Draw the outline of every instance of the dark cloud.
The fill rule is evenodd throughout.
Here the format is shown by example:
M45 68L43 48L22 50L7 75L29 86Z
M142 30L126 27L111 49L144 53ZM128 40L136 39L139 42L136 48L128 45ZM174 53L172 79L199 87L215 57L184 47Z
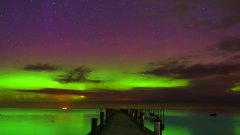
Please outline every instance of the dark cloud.
M40 90L17 90L20 92L25 92L38 93L45 94L60 95L82 95L86 93L82 91L72 90L58 89L42 89Z
M145 88L136 88L135 90L127 91L100 90L93 91L89 90L82 91L55 89L31 90L22 90L18 92L31 93L48 94L54 96L68 95L69 96L80 96L85 95L85 99L80 101L85 103L90 102L94 102L95 106L99 106L99 103L104 103L105 105L116 104L118 103L122 105L126 103L127 104L135 104L135 105L140 103L141 105L145 104L149 104L153 105L154 103L159 104L166 104L170 103L177 104L192 104L196 105L196 103L203 104L226 104L230 106L233 105L239 105L240 98L239 100L240 93L233 92L229 91L221 91L224 89L219 86L216 90L212 90L216 86L208 87L200 87L196 86L198 87L180 88L157 89Z
M83 81L82 82L87 80L86 78L87 74L91 72L91 70L85 67L78 67L80 68L76 68L69 72L63 75L59 75L56 79L55 77L55 80L61 83L68 83L75 82L79 82Z
M240 64L238 63L225 63L207 64L199 64L189 65L191 66L180 64L173 63L169 63L165 65L162 65L159 67L145 72L145 73L159 76L166 75L179 76L185 78L197 78L213 76L220 75L226 75L237 72L240 72Z
M81 82L88 82L99 83L102 81L98 80L91 80L87 79L88 72L89 73L92 71L88 68L84 67L79 67L77 68L76 68L69 72L63 75L59 75L58 77L54 78L54 80L59 82L62 83L66 83Z
M152 62L148 63L147 67L150 68L156 68L160 67L171 68L172 66L181 65L185 65L191 62L191 60L197 57L200 57L196 55L191 55L187 56L174 58L169 58L165 60L158 62Z
M215 28L213 29L224 28L228 28L236 25L240 23L240 18L238 14L240 13L240 11L236 12L223 15L218 15L220 16L218 20L218 21L211 20L207 19L199 19L194 21L194 25L200 26L201 25L205 26L209 26L209 28ZM211 16L212 18L215 16Z
M232 17L228 17L223 20L222 21L222 27L230 27L240 23L240 16L230 16Z
M83 100L92 101L121 101L126 98L129 92L125 91L107 90L100 89L96 90L86 90L82 91L80 90L62 89L54 89L48 88L50 89L31 90L18 90L18 92L27 93L44 94L46 94L54 96L59 96L63 95L72 96L84 96L87 97ZM136 96L128 99L131 100L129 99L137 100ZM131 96L133 96L132 94Z
M196 27L203 26L208 26L208 28L218 29L222 28L226 28L231 27L240 23L240 17L238 16L230 16L230 17L228 16L224 17L224 16L220 19L218 20L220 21L215 22L211 20L203 19L204 18L200 19L197 19L193 20L192 25L193 26L198 26Z
M23 68L24 70L33 71L53 71L58 70L60 69L56 67L48 64L37 64L33 65L28 65Z
M219 50L222 51L229 52L233 52L240 51L240 38L227 38L222 41L217 45Z
M240 60L240 55L235 55L230 58L233 60Z
M230 90L232 89L237 82L239 82L240 76L240 64L237 60L233 61L225 61L217 63L200 63L194 64L194 59L190 62L186 63L181 62L182 58L178 63L177 59L173 60L169 60L169 62L159 63L158 67L155 67L143 73L159 76L173 76L179 78L189 79L190 81L189 83L190 85L186 87L180 88L167 89L165 92L160 92L162 93L161 97L161 102L168 103L207 103L212 104L210 103L217 104L234 104L236 105L239 100L239 93L234 92ZM156 98L152 98L156 103L159 102ZM239 55L234 55L237 59Z
M205 5L203 5L200 1L196 1L192 0L193 1L185 1L185 3L187 2L192 3L187 6L188 7L194 7L189 10L185 11L177 10L178 13L186 14L184 15L187 16L186 20L191 21L190 25L196 27L200 27L217 29L222 28L228 28L236 25L240 23L240 18L239 13L240 15L240 9L238 5L240 5L240 1L238 0L227 0L229 1L223 0L210 0L205 3ZM180 5L181 8L185 6ZM190 8L185 8L188 9Z
M217 6L219 8L215 15L217 14L219 16L219 20L218 21L214 21L214 23L210 24L213 26L211 27L222 28L226 28L231 27L240 23L240 15L239 17L240 11L240 7L239 9L240 1L238 0L227 0L229 1L223 0L210 0L210 2L211 2ZM213 18L215 17L213 16L212 16Z
M217 29L224 29L235 26L236 25L240 23L240 9L238 5L240 5L240 1L238 0L212 0L204 1L204 2L200 0L180 0L182 1L174 0L146 0L146 5L150 5L149 4L153 7L157 7L154 11L147 11L157 16L160 14L166 19L176 20L175 21L179 23L177 24L186 28L198 28Z

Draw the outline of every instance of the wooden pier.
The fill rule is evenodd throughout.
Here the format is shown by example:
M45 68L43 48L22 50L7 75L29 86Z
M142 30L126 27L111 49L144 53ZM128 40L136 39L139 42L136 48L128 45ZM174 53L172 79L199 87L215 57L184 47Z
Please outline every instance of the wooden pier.
M105 119L104 116L104 111L103 113L101 108L100 117L100 122L99 126L97 126L98 122L98 118L93 118L92 121L92 127L91 131L88 135L162 135L162 131L164 128L164 124L161 119L157 118L154 122L154 132L145 127L144 126L144 112L141 111L143 110L133 109L119 109L121 110L109 109L107 108L105 112ZM164 118L162 117L160 116L160 118ZM164 115L164 110L163 113Z
M108 121L102 130L99 135L153 135L153 133L149 130L145 128L142 128L135 122L126 114L120 111L117 111Z

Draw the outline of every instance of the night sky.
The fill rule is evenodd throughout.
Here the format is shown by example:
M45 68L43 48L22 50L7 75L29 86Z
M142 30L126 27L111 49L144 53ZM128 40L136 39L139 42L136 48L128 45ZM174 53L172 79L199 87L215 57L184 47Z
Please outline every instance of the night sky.
M125 104L134 103L151 105L156 104L207 104L240 105L240 0L234 0L107 0L0 0L0 99L1 105L8 102L18 103L27 102L60 102L68 103L72 102L98 105L111 103Z

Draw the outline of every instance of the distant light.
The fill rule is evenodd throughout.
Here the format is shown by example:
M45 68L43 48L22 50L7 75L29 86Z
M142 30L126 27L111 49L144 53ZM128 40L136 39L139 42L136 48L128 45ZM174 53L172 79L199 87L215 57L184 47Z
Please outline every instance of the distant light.
M63 110L67 110L69 108L65 107L60 108Z
M79 100L81 100L87 97L83 95L78 95L76 96L72 96L72 99Z

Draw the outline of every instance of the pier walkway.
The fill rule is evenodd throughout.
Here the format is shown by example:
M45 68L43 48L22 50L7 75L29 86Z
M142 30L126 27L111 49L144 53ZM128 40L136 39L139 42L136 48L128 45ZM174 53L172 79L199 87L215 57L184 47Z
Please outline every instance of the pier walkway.
M122 112L120 111L118 111L109 119L104 127L101 132L100 135L152 135L153 133L147 129L144 129L140 128L138 124L134 122L131 118Z

